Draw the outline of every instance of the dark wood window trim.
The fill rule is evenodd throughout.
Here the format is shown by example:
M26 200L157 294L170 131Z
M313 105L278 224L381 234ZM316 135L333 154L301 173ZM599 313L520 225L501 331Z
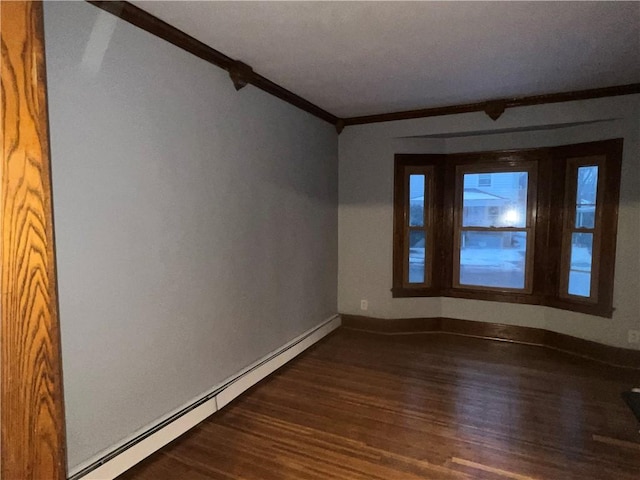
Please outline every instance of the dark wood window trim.
M395 159L394 205L393 298L439 296L548 306L605 317L612 317L616 237L622 151L622 138L604 141L546 148L457 154L396 154ZM496 169L528 166L532 174L533 196L529 197L529 213L532 223L532 237L530 241L530 282L524 290L515 291L475 288L456 284L456 271L454 257L456 250L456 191L457 171L475 170L486 171L489 166ZM596 158L599 166L597 223L599 234L598 245L594 245L594 258L600 258L594 269L594 295L589 299L563 294L567 271L566 248L563 244L567 222L572 221L575 206L570 205L572 178L575 165L586 163L593 164ZM431 234L432 244L427 246L432 255L427 254L429 284L409 284L406 280L407 247L406 242L407 189L406 176L408 172L429 171L433 182L430 201Z

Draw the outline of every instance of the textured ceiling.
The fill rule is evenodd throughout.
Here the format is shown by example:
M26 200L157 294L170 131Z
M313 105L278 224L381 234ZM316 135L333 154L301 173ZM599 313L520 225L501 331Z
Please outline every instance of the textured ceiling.
M640 2L257 2L164 2L134 1L134 4L227 55L251 65L255 71L339 117L346 117L472 102L499 98L561 92L634 83L640 83Z

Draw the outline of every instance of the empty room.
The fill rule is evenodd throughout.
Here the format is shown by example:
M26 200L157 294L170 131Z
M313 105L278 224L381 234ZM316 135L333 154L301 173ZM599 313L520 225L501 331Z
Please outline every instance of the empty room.
M640 468L640 2L166 1L1 1L2 42L1 297L0 479L5 480L476 480L638 479Z

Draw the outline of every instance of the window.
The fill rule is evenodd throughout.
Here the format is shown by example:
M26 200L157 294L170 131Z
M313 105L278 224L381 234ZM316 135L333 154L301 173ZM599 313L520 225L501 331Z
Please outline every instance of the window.
M406 221L404 236L408 238L406 256L408 260L405 265L405 276L409 284L419 284L425 286L430 284L431 271L425 268L426 263L431 258L432 252L426 245L433 245L431 238L431 210L429 209L432 177L432 168L417 169L413 174L411 169L407 169L405 181L409 184L408 193L409 214Z
M456 196L454 214L454 286L472 286L484 289L531 291L531 258L533 250L530 239L534 237L534 221L527 206L535 203L535 163L523 162L516 167L488 163L480 166L460 165L456 167ZM489 189L481 190L472 187L479 184L482 177L488 177L487 185L494 185ZM478 170L492 172L477 174Z
M546 305L603 316L612 316L614 262L622 139L576 145L516 151L442 155L396 155L394 207L394 264L393 297L422 296L445 296Z
M571 212L566 218L563 240L563 253L565 274L562 278L567 280L567 285L563 287L563 294L577 296L586 299L592 299L595 293L592 287L592 281L597 275L593 261L593 250L594 242L598 242L596 226L597 196L598 165L583 164L572 161L568 165L567 180L567 205L566 210Z

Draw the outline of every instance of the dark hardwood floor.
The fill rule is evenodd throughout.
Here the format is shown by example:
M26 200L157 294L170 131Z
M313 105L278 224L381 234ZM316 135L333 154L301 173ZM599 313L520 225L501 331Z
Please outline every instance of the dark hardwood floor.
M620 397L621 391L640 385L640 370L621 369L544 348L444 334L410 335L381 335L348 330L343 327L226 407L122 476L120 480L188 480L223 479L279 480L500 479L595 479L640 479L640 426Z

